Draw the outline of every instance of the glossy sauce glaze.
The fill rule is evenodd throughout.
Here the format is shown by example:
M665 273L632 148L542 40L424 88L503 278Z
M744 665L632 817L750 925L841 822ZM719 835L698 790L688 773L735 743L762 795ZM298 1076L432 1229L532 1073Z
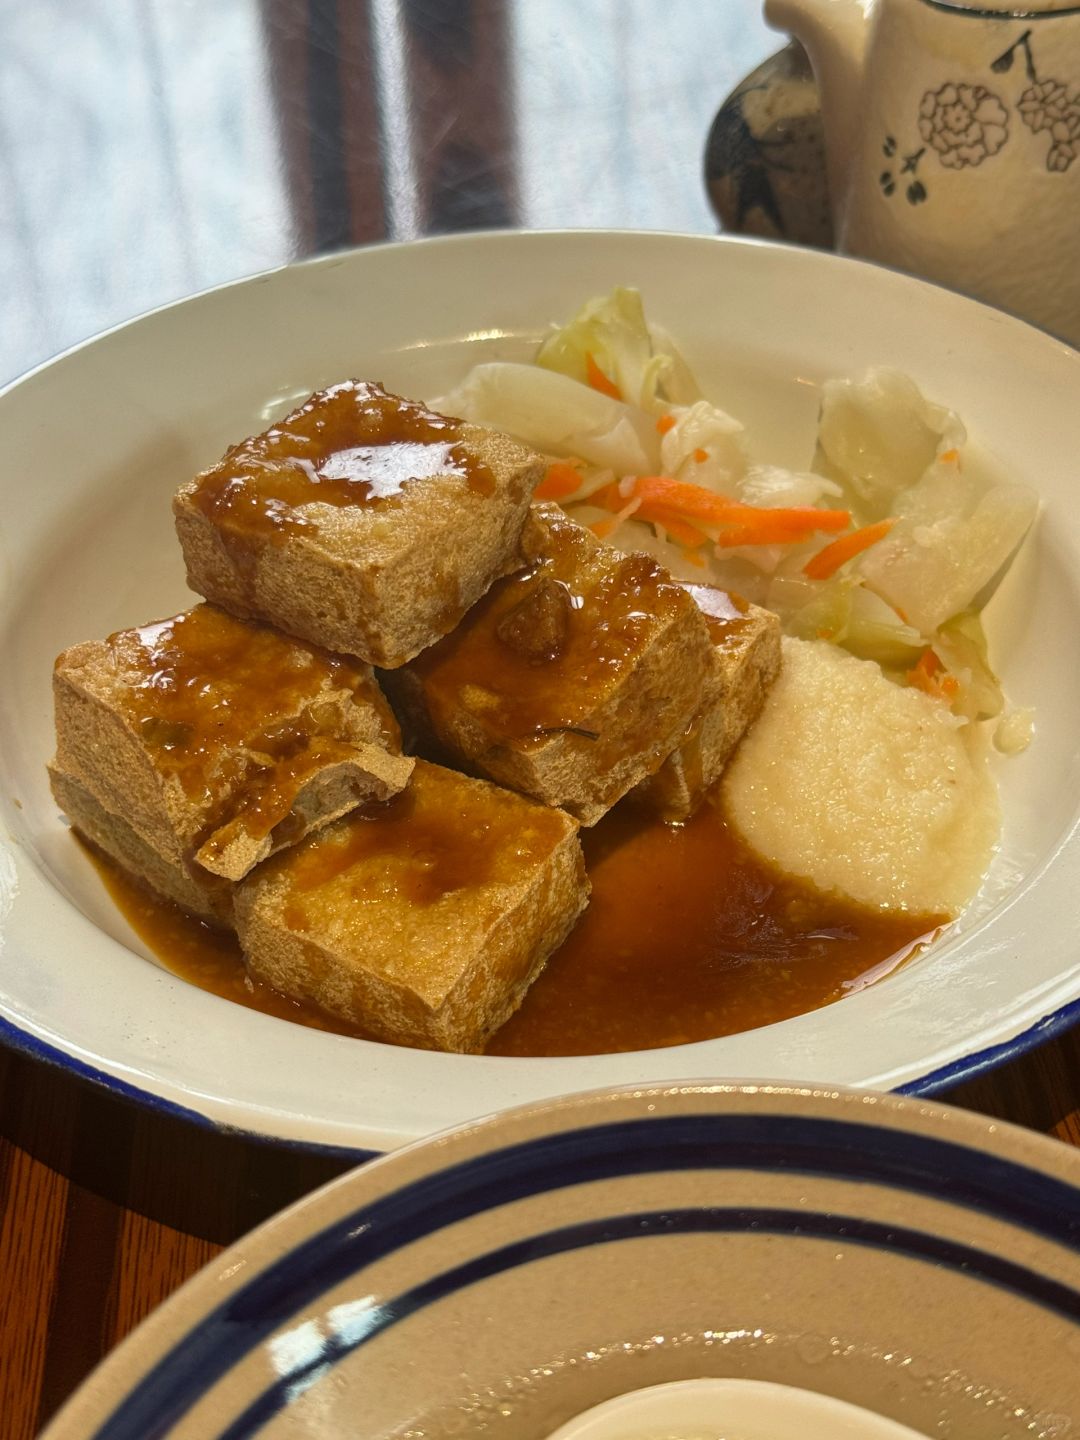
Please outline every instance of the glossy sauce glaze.
M684 588L670 579L657 562L643 554L624 555L598 544L590 534L549 504L534 511L532 544L541 547L528 567L496 583L455 630L412 662L411 669L422 681L425 702L437 733L452 730L455 713L469 710L491 742L512 745L534 742L561 731L588 730L588 720L663 627L694 608Z
M582 836L593 894L585 915L527 994L522 1008L489 1043L488 1054L539 1056L596 1053L664 1047L751 1029L829 1004L887 973L932 937L946 918L872 912L773 873L737 840L714 805L707 803L685 827L669 827L620 806ZM266 1012L349 1035L360 1033L308 1008L247 982L237 943L145 894L106 862L99 861L109 891L138 934L170 969L202 987Z
M107 641L117 679L115 702L146 745L158 774L176 779L187 798L204 811L204 834L217 827L225 810L253 836L266 835L287 815L302 783L319 768L356 755L343 719L341 692L364 707L364 738L400 750L398 725L367 664L288 638L267 625L239 619L206 604L160 622L113 634Z
M434 413L418 402L397 397L371 382L347 381L317 393L273 427L232 447L219 463L200 475L190 495L191 503L234 540L282 541L291 534L318 531L318 517L303 508L316 503L340 508L398 502L406 488L441 475L464 478L470 490L485 496L495 493L494 474L461 444L462 422Z
M421 760L417 760L408 788L385 803L355 810L328 830L269 861L260 875L281 879L285 897L283 915L288 928L299 933L332 930L349 906L378 907L372 912L385 915L388 900L422 908L450 898L478 904L478 893L486 887L513 886L521 874L540 864L567 835L571 824L562 813Z

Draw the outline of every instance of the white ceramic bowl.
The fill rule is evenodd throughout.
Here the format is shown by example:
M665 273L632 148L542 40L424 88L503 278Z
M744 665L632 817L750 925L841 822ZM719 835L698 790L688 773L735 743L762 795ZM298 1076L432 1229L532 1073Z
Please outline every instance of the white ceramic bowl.
M768 1381L711 1377L680 1381L671 1381L623 1393L568 1420L550 1440L729 1440L734 1435L740 1440L921 1440L915 1431L866 1409L808 1389Z
M201 1119L291 1141L379 1151L495 1109L596 1086L720 1075L930 1089L1010 1054L1076 1014L1080 990L1077 930L1080 668L1071 662L1080 623L1080 514L1074 502L1080 439L1080 354L1013 319L905 276L816 252L702 237L585 233L468 236L334 256L208 293L116 330L44 367L0 395L0 810L0 1026L7 1039L122 1089ZM618 282L640 286L650 314L673 330L710 393L746 422L755 454L802 467L809 463L820 382L883 362L910 372L931 397L952 406L1005 468L1040 488L1045 508L1036 536L991 606L990 633L1013 699L1038 707L1035 744L1000 770L1005 812L1004 845L980 897L948 940L886 981L812 1014L712 1042L636 1054L534 1060L436 1055L369 1044L293 1026L195 990L155 963L118 914L58 818L44 775L52 744L50 662L65 645L173 612L190 602L168 503L176 485L310 389L350 375L378 378L408 393L436 394L482 357L529 355L545 325Z
M570 1097L458 1130L371 1162L310 1197L221 1255L126 1342L65 1409L42 1440L405 1440L482 1435L488 1440L541 1440L596 1406L645 1387L726 1378L722 1429L701 1412L702 1386L667 1394L669 1427L627 1425L618 1440L763 1440L762 1416L775 1420L771 1440L899 1440L895 1425L936 1440L1064 1440L1080 1427L1080 1154L1046 1138L910 1098L782 1087L687 1086ZM748 1381L758 1386L756 1426L740 1392ZM640 1411L653 1396L621 1402Z

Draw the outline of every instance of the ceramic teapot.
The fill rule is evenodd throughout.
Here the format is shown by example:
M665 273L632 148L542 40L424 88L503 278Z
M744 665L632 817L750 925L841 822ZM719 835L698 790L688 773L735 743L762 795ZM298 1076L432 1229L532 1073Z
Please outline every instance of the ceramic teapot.
M807 48L820 89L829 189L838 248L942 282L1023 316L1080 345L1080 4L1051 0L801 0L764 0L766 22L791 33Z

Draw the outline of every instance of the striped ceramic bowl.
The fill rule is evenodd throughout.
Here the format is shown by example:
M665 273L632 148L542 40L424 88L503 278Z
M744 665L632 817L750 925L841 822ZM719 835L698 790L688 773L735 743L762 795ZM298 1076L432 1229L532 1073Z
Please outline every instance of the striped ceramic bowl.
M927 1436L974 1440L1073 1440L1080 1435L1080 1155L1053 1141L956 1110L894 1096L801 1087L704 1083L596 1093L505 1113L395 1152L340 1179L253 1233L196 1277L119 1349L55 1419L46 1440L271 1440L477 1436L535 1440L623 1393L705 1377L754 1382L760 1396L783 1394L788 1414L809 1391L802 1439L878 1434L876 1415ZM620 1435L632 1440L736 1440L760 1433L721 1408L710 1421L636 1421L628 1408ZM831 1397L854 1429L828 1428L821 1397ZM713 1387L720 1400L741 1387Z

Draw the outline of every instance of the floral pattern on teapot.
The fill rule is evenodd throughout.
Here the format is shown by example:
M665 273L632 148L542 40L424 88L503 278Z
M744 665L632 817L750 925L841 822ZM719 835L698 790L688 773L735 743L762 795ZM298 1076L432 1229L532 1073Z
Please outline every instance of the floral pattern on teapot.
M998 153L1009 140L1012 115L1006 99L985 85L947 82L935 90L926 90L920 102L916 124L923 146L901 156L898 173L891 167L884 170L878 179L884 195L892 196L906 174L914 177L906 186L905 195L910 204L919 204L928 197L927 185L917 176L920 164L930 151L944 168L955 169L978 166ZM1016 112L1025 127L1035 135L1046 133L1050 142L1046 157L1046 170L1058 173L1066 171L1080 152L1080 88L1070 91L1068 84L1056 79L1039 79L1032 47L1032 31L1027 29L989 65L996 74L1008 73L1021 54L1028 84L1015 102ZM889 161L898 155L899 145L894 135L886 135L881 151Z

